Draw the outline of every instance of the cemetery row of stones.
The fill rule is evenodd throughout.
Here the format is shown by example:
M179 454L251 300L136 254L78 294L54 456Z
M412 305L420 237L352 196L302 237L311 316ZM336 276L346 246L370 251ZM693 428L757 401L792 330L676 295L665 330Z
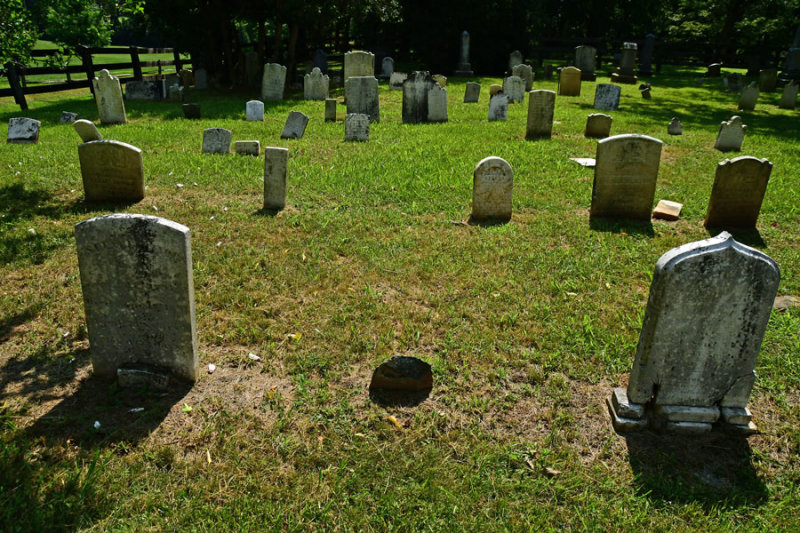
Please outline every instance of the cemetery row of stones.
M650 426L685 431L709 431L715 422L743 432L755 431L747 405L755 378L754 367L780 277L777 264L765 254L737 242L725 231L716 237L682 246L666 253L657 263L628 389L616 389L607 403L615 429L623 431ZM195 382L199 368L189 229L166 219L142 215L116 214L93 218L75 226L77 251L93 368L98 377L118 378L122 384L147 383L166 387L171 377ZM630 134L606 138L598 142L590 216L650 219L663 142L649 136ZM101 140L92 122L76 121L75 126L84 141L78 149L86 199L106 201L139 200L145 195L142 151L125 143ZM706 219L706 226L755 227L772 164L752 157L741 157L719 164ZM512 215L513 170L503 158L489 156L478 163L474 171L471 221L508 221ZM264 209L282 209L286 202L288 148L270 148L265 151ZM426 97L437 85L426 72L417 72L404 81L403 116L411 122L427 119ZM529 100L528 137L550 137L555 97L554 91L531 91ZM97 110L122 105L120 83L112 84L116 92L103 90L103 80L117 81L105 72L96 81ZM204 144L230 147L230 131L214 127L204 134ZM738 116L721 126L717 144L732 127L740 142L745 130ZM369 125L371 113L351 114ZM357 86L372 95L373 82ZM365 100L357 90L351 97L355 101ZM404 387L402 376L394 383Z

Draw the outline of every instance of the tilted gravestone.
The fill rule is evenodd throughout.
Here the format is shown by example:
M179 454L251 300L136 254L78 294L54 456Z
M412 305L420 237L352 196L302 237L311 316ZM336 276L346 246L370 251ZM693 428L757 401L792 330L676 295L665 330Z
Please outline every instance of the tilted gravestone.
M264 149L265 159L264 182L264 209L271 210L279 210L284 208L286 204L287 188L288 161L289 151L287 148L277 147L268 147Z
M596 57L596 48L588 45L582 45L575 48L575 65L581 72L581 79L584 81L595 81L596 79L595 69Z
M40 121L33 119L22 117L14 117L9 119L7 138L7 143L14 144L37 144L39 140Z
M83 142L97 141L102 140L102 137L94 124L88 120L82 119L74 121L73 126L75 130L81 138Z
M403 82L402 113L402 123L419 123L427 121L428 111L428 95L435 82L432 79L428 71L415 71Z
M345 117L345 141L369 141L369 117L365 114L347 114Z
M177 223L158 217L133 214L113 214L90 219L75 225L75 235L92 365L95 375L108 379L114 379L122 369L130 365L144 365L191 382L196 381L198 365L194 296L189 229Z
M164 80L159 80L149 81L128 81L125 85L125 95L127 100L132 101L146 101L161 100L166 97L166 88Z
M525 90L525 84L524 80L516 76L505 77L503 83L503 91L512 103L515 102L521 102L524 100Z
M619 104L621 89L618 85L600 83L596 85L596 88L593 107L599 110L616 110L619 108Z
M625 134L607 138L598 142L590 213L590 217L615 217L645 220L650 220L663 142L645 135Z
M436 84L434 84L428 94L428 111L427 122L448 122L447 94L447 90Z
M554 91L546 90L537 90L529 92L529 101L526 132L526 139L551 138L552 131L555 101L556 95Z
M741 116L734 116L728 121L722 121L715 144L715 149L722 151L740 151L741 147L747 128L742 122Z
M682 125L680 121L677 117L673 117L668 126L667 130L669 135L682 135Z
M512 76L516 76L520 78L524 81L524 89L527 93L532 89L534 80L534 74L532 66L524 64L520 64L513 67L512 72Z
M292 110L287 117L281 136L282 139L299 139L303 137L305 131L310 118L302 112Z
M353 76L346 79L345 84L345 98L348 114L355 113L360 113L367 114L372 122L380 122L380 108L378 84L378 80L373 76Z
M580 96L581 84L581 71L574 67L566 67L561 70L559 77L558 94L564 96Z
M704 224L707 227L724 227L754 229L757 221L773 165L766 159L758 159L747 155L730 160L727 159L718 164Z
M144 198L144 175L142 151L138 148L122 142L109 140L85 142L78 146L78 151L85 197L86 201L133 202L139 201Z
M364 51L352 51L344 54L344 77L345 81L351 77L375 77L374 63L375 57L372 53Z
M798 83L792 79L791 81L787 82L783 89L781 98L778 106L782 109L788 109L790 110L795 109L798 92Z
M488 121L505 121L507 117L509 102L508 97L501 91L491 96L489 106Z
M738 109L743 110L754 110L759 96L759 89L756 83L754 82L743 89L739 100Z
M324 100L328 97L329 91L329 76L322 74L321 70L315 67L312 72L304 76L304 100Z
M325 122L335 122L337 117L337 100L334 98L326 98L325 103Z
M202 153L219 154L227 154L230 152L230 148L232 137L232 131L222 128L210 128L205 130L204 129L202 148Z
M247 102L246 103L246 121L264 121L264 103L258 100L252 100Z
M467 82L465 92L463 103L476 103L479 101L480 91L481 88L480 83L474 82Z
M480 161L476 166L473 177L473 191L472 212L469 220L478 221L505 221L510 220L512 213L513 171L509 163L500 157L490 156Z
M604 138L609 136L613 120L611 116L603 114L596 113L588 115L584 136L588 138Z
M269 63L264 65L264 71L262 77L261 97L262 101L278 101L283 99L284 90L286 79L286 67L275 63Z
M127 119L124 104L120 83L118 78L111 75L108 70L104 69L93 80L94 94L100 120L102 124L113 124L126 123Z
M779 266L764 253L739 243L726 231L718 236L671 249L658 260L653 275L648 302L628 387L615 389L609 404L613 424L619 432L650 426L673 431L706 432L719 420L744 432L755 431L747 405L755 379L754 369L780 279Z

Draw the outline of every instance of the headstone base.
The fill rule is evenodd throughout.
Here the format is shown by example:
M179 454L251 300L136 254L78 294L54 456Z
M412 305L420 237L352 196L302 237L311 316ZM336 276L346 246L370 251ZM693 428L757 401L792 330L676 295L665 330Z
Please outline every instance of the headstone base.
M633 75L626 75L614 72L611 76L611 81L614 83L633 84L637 84L638 80L637 76Z

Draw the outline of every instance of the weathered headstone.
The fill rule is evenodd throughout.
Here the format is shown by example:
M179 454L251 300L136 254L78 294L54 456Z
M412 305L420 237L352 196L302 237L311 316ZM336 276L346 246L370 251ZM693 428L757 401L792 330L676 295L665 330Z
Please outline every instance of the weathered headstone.
M490 97L488 119L490 121L504 121L507 119L507 115L509 103L508 97L501 91Z
M766 159L759 159L748 156L742 156L731 160L727 159L719 164L717 168L704 225L708 227L724 227L753 229L755 227L773 165Z
M764 69L759 72L758 87L761 92L771 92L775 90L777 86L778 71L774 67L769 69Z
M394 71L394 62L393 58L387 56L382 59L381 64L381 77L386 79L390 78Z
M246 121L264 121L264 103L258 100L252 100L247 102L246 103Z
M524 82L525 86L524 90L528 92L532 90L534 79L534 75L533 68L529 65L523 64L515 66L512 70L512 76L516 76L521 78Z
M639 73L642 76L648 77L653 75L652 66L652 60L655 44L655 35L651 33L645 36L644 44L640 60Z
M658 260L652 279L649 298L628 387L615 389L609 404L613 424L618 431L644 428L649 425L670 431L707 432L719 420L745 432L755 431L747 405L755 379L754 369L780 279L779 266L764 253L736 242L730 234L723 232L718 236L671 249Z
M260 152L260 141L256 140L243 140L239 141L234 141L234 150L237 155L244 155L259 156Z
M741 147L747 128L742 122L741 116L734 116L728 121L722 121L715 144L715 149L722 151L740 151Z
M559 77L558 94L562 96L580 96L581 84L581 71L578 69L572 66L561 69Z
M590 138L604 138L609 136L613 120L611 116L603 114L598 114L596 113L588 115L584 136Z
M284 90L286 79L286 67L275 63L268 63L264 65L264 70L262 80L261 96L262 101L278 101L283 99Z
M266 147L264 151L265 157L264 186L264 209L271 210L279 210L284 208L286 204L287 188L288 161L289 151L287 148L275 147Z
M575 65L581 72L581 79L584 81L595 81L596 79L595 69L596 57L596 48L588 45L582 45L575 48Z
M460 58L457 68L454 74L458 76L470 77L474 75L469 60L470 34L465 30L461 35Z
M617 83L622 83L635 84L639 78L635 75L636 59L638 45L634 42L624 42L619 67L611 76L611 81Z
M182 109L184 114L184 118L189 119L201 119L201 114L200 105L197 103L187 103L182 105Z
M334 98L326 98L325 103L325 122L335 122L337 117L337 100Z
M327 53L320 49L316 49L313 55L312 60L312 64L314 68L318 68L323 74L328 74L328 68Z
M669 135L682 135L682 125L680 121L677 117L673 117L668 126L667 131Z
M207 72L205 68L195 68L193 72L195 80L195 89L200 90L207 90L208 86Z
M303 137L306 128L309 121L309 117L303 113L298 111L294 110L290 111L281 134L281 139L299 139Z
M467 81L465 91L463 103L476 103L479 101L480 91L481 88L480 83L474 82L468 82Z
M596 85L596 89L593 107L599 110L618 110L621 91L619 86L611 84L603 84L601 83Z
M81 138L83 142L97 141L102 140L102 137L94 124L87 120L81 119L76 121L72 124L75 130Z
M509 54L508 71L511 72L515 66L523 63L523 58L522 54L519 50L515 50Z
M118 78L111 75L108 70L104 69L93 80L94 93L100 119L102 124L113 124L126 123L127 119L123 99L121 86Z
M551 138L552 132L554 109L556 95L554 91L546 90L535 90L529 92L529 102L527 118L526 139Z
M202 148L202 153L219 154L228 154L230 151L230 147L232 139L232 134L231 130L220 128L211 128L204 130Z
M721 67L722 67L721 63L714 63L707 66L707 72L703 75L707 78L717 77L721 77Z
M40 121L33 119L22 117L14 117L9 119L7 138L7 143L16 144L37 144L39 140Z
M389 85L391 90L403 90L403 84L408 77L407 73L397 72L393 72L390 78Z
M791 80L786 83L783 89L781 98L778 106L783 109L795 109L798 92L798 82Z
M125 95L127 100L132 101L138 100L143 101L162 100L166 95L166 89L164 80L146 81L138 81L132 80L125 83Z
M92 141L83 143L78 146L78 152L85 198L89 202L136 202L144 199L144 173L142 151L138 148L122 142L110 141Z
M743 110L754 110L759 96L759 89L756 83L754 82L743 89L738 105L738 109Z
M304 76L304 100L324 100L328 97L329 91L329 76L322 74L321 70L315 67L312 72Z
M369 124L370 124L368 115L360 113L354 113L345 115L345 141L369 141Z
M419 123L427 121L428 113L428 95L434 83L428 71L414 71L403 84L402 113L402 123Z
M447 90L434 83L428 94L428 109L427 122L448 122Z
M78 114L73 112L63 111L62 112L60 119L60 123L72 123L76 121L78 117Z
M76 225L75 230L79 268L93 372L97 377L114 379L120 370L130 365L146 365L154 371L166 372L178 378L193 382L197 379L198 356L189 228L166 219L138 214L113 214L90 219Z
M505 77L503 84L503 91L512 103L517 102L521 102L524 100L525 90L525 84L524 80L516 76Z
M723 81L727 82L727 87L730 92L742 92L745 86L745 79L743 75L739 73L731 73L728 77L723 79Z
M374 54L364 51L352 51L344 54L344 77L345 81L351 77L375 77L374 64Z
M475 168L473 178L473 192L472 211L470 220L477 221L505 221L510 220L512 213L513 171L509 163L500 157L490 156L480 161Z
M649 86L639 90L641 94L644 99L651 99L651 86L650 88Z
M380 122L380 115L378 81L374 76L353 76L346 79L345 84L345 98L348 114L355 113L360 113L367 114L372 122Z
M625 134L611 137L599 141L597 147L596 163L590 212L590 217L615 217L650 220L663 142L645 135Z

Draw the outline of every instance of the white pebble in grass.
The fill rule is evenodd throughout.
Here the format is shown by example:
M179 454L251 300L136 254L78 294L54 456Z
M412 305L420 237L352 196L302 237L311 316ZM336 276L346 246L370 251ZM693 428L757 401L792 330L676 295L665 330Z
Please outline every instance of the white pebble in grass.
M212 364L209 364L208 367L208 374L212 374L214 373L216 369L216 365Z
M260 361L261 359L259 356L253 353L249 353L248 358L254 361Z
M99 430L101 427L101 423L99 421L95 421L93 425L93 426L95 430Z

